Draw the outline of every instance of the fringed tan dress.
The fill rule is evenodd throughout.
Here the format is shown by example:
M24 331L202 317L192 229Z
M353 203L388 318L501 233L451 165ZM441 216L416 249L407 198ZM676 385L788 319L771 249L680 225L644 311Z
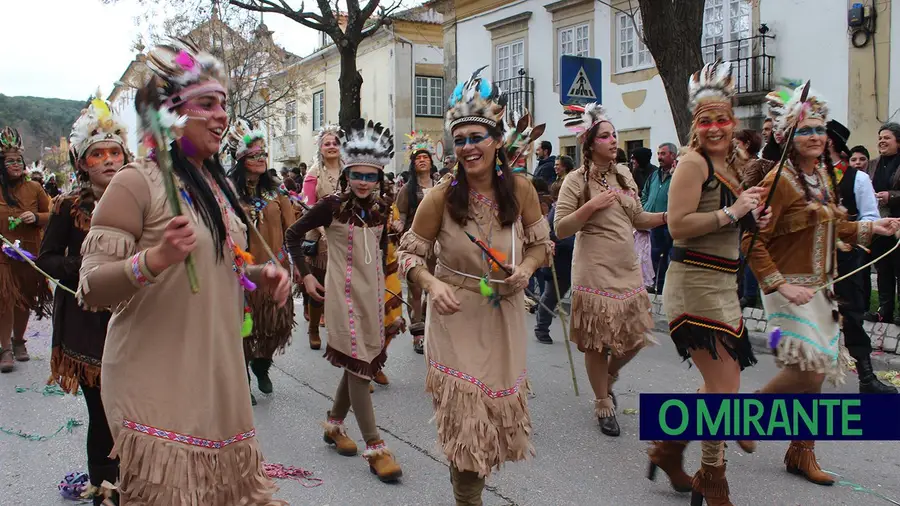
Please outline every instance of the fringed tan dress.
M307 198L307 204L311 207L327 196L335 194L338 189L338 179L330 176L327 169L316 164L308 172L304 181L304 193ZM318 241L317 252L316 256L306 257L306 261L312 273L320 283L324 284L327 264L328 264L328 247L327 240L321 241L322 229L312 229L307 234L306 239L310 241ZM314 185L314 199L307 189L310 184ZM311 304L321 306L321 304L308 297Z
M612 170L606 177L606 183L617 195L617 200L609 207L594 213L576 234L572 273L571 339L583 353L588 350L601 351L607 347L613 355L618 356L643 347L652 341L648 332L653 327L649 298L646 292L642 271L635 252L633 229L642 229L649 214L643 211L637 192L637 187L627 167L618 164L614 169L627 184L623 187ZM565 178L560 191L554 225L558 228L560 221L605 189L602 178L595 167L589 178L589 191L585 191L585 167L581 167Z
M385 314L384 297L385 293L384 256L381 248L387 237L382 235L391 209L381 201L363 202L346 194L326 196L291 227L286 235L288 249L295 260L302 255L302 238L315 228L324 227L328 247L328 269L325 276L325 318L328 337L325 356L333 365L365 379L371 379L386 363L385 334Z
M401 271L405 278L415 267L426 267L426 257L433 247L437 256L436 277L451 286L462 307L458 313L444 317L433 310L427 313L425 355L429 366L426 378L426 391L432 394L439 443L449 461L460 471L474 471L485 477L506 461L521 461L535 453L530 441L531 423L525 390L527 334L523 290L510 288L500 281L508 277L502 270L490 272L491 285L500 299L495 302L482 295L479 288L480 279L490 270L481 250L466 237L466 231L505 255L508 263L520 264L528 257L538 266L542 265L549 250L549 224L542 216L536 192L527 179L516 176L516 195L521 215L513 226L500 227L496 204L472 191L469 197L470 221L463 227L453 220L446 208L446 197L450 183L441 184L428 194L420 205L412 229L401 239Z
M246 295L253 319L252 333L243 340L247 359L260 358L272 358L276 352L283 352L290 341L294 323L294 305L290 302L279 308L270 295L260 290L256 290ZM291 273L290 257L284 247L284 233L295 222L295 210L288 196L276 191L267 192L263 190L262 196L252 198L252 204L243 203L246 212L281 265ZM258 265L271 261L260 239L254 232L249 237L249 251Z
M91 229L83 244L80 292L85 306L113 308L102 364L102 399L115 443L113 455L120 457L120 495L124 506L285 505L271 498L277 487L266 475L254 424L241 339L243 292L233 268L232 256L226 247L223 258L217 258L212 234L185 199L181 203L195 230L197 241L193 256L200 287L199 293L192 295L184 264L173 265L153 279L140 253L160 243L171 216L161 172L153 162L142 160L128 165L116 174L94 213ZM230 210L225 224L237 247L246 248L246 228Z
M19 247L36 257L39 251L42 231L49 219L51 201L39 183L23 180L9 188L9 192L17 204L11 206L0 191L0 233L11 242L20 241ZM51 315L52 293L46 279L26 262L13 259L0 253L0 313L12 308L33 311L39 319ZM10 219L15 220L26 211L32 212L38 219L30 225L23 222L13 225Z

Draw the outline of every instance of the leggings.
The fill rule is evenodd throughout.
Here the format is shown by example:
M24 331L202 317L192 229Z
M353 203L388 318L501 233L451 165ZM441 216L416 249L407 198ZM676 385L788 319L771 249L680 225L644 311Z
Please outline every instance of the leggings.
M369 388L370 381L359 377L345 370L335 395L333 406L329 413L330 418L343 420L352 406L358 424L364 439L367 443L380 439L379 433L375 419L375 415Z
M117 481L119 464L118 459L111 459L109 456L112 451L114 443L101 399L101 392L99 387L90 387L80 384L87 405L89 418L87 432L87 450L88 472L91 484L99 488L104 480L114 485Z

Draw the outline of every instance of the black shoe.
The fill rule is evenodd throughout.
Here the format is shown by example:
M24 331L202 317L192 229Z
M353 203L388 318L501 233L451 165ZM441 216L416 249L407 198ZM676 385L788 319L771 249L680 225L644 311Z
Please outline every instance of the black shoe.
M620 428L616 418L615 414L611 415L611 416L603 418L598 417L598 421L600 425L601 431L605 435L613 437L618 437L620 434Z
M258 404L256 399L254 395L251 392L251 404L252 406L256 406Z
M898 393L898 389L890 385L885 384L879 380L875 374L869 357L864 357L857 360L857 369L859 381L859 392L862 394L894 394Z
M250 363L250 368L258 380L258 387L261 392L267 394L271 394L273 391L273 386L268 373L272 363L272 359L258 358L252 360Z
M553 344L553 341L549 333L537 333L536 331L535 335L536 339L540 342L544 344Z
M657 292L655 287L654 286L650 286L646 287L647 294L656 294Z
M866 312L864 315L864 320L872 322L877 323L884 321L883 315L879 312Z

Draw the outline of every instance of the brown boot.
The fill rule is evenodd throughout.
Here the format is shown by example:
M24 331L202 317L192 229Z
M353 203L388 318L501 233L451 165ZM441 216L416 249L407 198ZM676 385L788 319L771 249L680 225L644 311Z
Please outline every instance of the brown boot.
M737 443L743 451L749 454L755 452L757 448L757 442L750 440L746 440L744 441L737 441Z
M351 438L347 436L345 427L342 420L329 418L327 422L322 422L325 429L323 440L330 445L334 445L338 454L345 456L356 456L358 452L357 444Z
M483 506L482 495L485 483L485 479L478 476L478 473L473 471L461 471L451 464L451 481L456 502L456 506Z
M691 491L691 477L683 470L683 454L688 444L688 441L655 441L648 451L650 462L647 476L651 480L655 480L655 477L657 468L662 469L667 475L673 489L679 492L687 492Z
M792 441L786 453L784 461L788 472L795 474L804 476L808 481L821 485L829 486L834 484L834 480L832 476L822 471L817 462L814 452L815 441Z
M26 345L24 340L18 341L13 339L12 344L12 349L14 356L15 360L21 362L26 362L30 360L30 357L27 350Z
M309 310L309 316L310 316L308 328L309 344L310 348L314 350L319 350L321 347L321 340L319 334L319 327L318 323L321 317L323 317L324 307L317 307L310 305Z
M377 475L382 482L393 482L398 480L402 475L402 469L396 461L391 453L387 448L382 439L368 441L363 457L368 461L372 473Z
M388 385L389 381L383 370L380 370L374 375L373 380L374 382L380 385ZM385 344L384 349L386 350L390 344L394 336L387 336L385 339ZM372 390L374 392L374 386Z
M725 476L726 472L726 464L716 467L705 464L701 464L701 469L697 471L692 480L692 487L691 506L702 506L704 499L705 499L707 506L734 506L729 497L729 488L727 480Z
M13 371L15 367L15 363L13 357L13 350L5 349L0 351L0 373L8 373Z

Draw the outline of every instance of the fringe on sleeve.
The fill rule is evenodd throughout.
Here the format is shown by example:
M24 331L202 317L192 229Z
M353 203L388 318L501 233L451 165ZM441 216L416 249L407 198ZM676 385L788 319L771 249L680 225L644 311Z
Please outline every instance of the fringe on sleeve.
M400 243L399 256L399 266L402 277L406 279L410 271L419 266L427 267L426 260L433 252L434 241L430 241L418 235L414 231L410 230L402 236Z

